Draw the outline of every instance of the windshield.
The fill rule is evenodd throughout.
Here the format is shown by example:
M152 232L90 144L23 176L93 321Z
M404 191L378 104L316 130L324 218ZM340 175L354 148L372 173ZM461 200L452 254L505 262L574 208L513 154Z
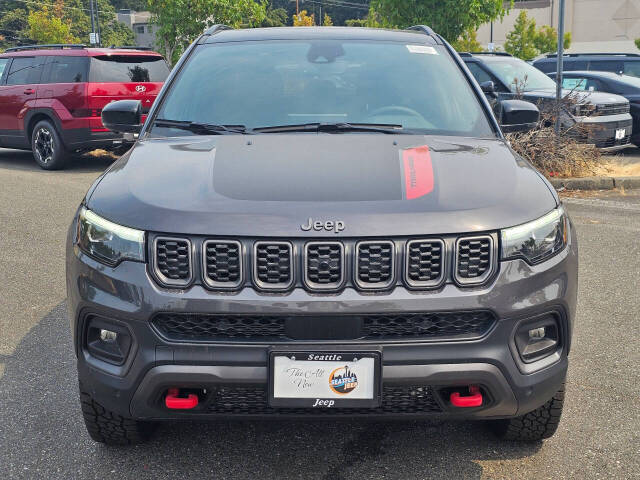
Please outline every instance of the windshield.
M365 124L388 125L408 129L407 133L433 133L451 135L484 137L495 136L479 102L459 69L441 47L384 42L317 40L213 43L199 46L169 91L156 117L160 119L207 124L242 126L247 128L318 123ZM180 132L172 129L172 134L194 134L184 130ZM346 129L335 129L338 134Z
M162 57L152 56L124 56L97 56L91 58L89 78L91 82L117 82L121 83L138 82L164 82L169 74L169 69L166 63Z
M510 57L483 57L484 62L488 65L491 71L513 93L533 91L534 90L555 90L557 84L551 79L547 75L531 65L521 60Z

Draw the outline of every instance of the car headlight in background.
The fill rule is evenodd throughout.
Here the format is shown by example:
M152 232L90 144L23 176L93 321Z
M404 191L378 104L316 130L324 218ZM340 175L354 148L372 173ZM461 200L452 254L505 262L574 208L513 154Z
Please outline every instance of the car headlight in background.
M97 260L113 267L123 260L130 260L144 262L144 231L137 230L119 225L103 218L82 206L78 216L77 237L77 244L80 249Z
M502 255L502 260L521 258L533 265L548 259L563 249L567 242L568 226L567 218L563 208L559 207L540 218L528 223L505 229L501 231Z

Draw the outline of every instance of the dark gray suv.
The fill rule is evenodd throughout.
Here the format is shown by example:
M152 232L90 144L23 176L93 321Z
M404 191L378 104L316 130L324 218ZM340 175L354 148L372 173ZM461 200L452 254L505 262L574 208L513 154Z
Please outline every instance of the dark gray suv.
M134 147L116 162L91 186L69 230L67 256L68 304L77 357L82 411L92 439L111 444L127 444L146 439L157 420L251 417L330 416L412 418L440 415L486 420L503 439L538 440L553 435L560 419L576 303L577 247L575 232L556 194L544 177L512 150L501 132L530 129L540 114L534 105L520 100L503 100L499 125L478 84L455 51L427 26L398 31L357 28L285 28L234 30L215 25L194 42L175 67L142 127L138 101L113 102L102 111L104 125L115 131L140 135Z

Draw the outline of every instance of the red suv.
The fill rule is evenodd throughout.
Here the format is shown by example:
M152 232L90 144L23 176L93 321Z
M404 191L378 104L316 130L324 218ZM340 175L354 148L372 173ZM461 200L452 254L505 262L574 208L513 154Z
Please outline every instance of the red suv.
M32 149L36 161L42 168L50 170L62 168L71 154L101 148L114 150L128 145L122 134L116 134L104 128L101 119L101 109L113 100L132 99L141 100L144 113L150 108L169 73L169 69L163 57L155 52L129 48L88 48L83 45L42 45L11 48L0 56L0 147Z

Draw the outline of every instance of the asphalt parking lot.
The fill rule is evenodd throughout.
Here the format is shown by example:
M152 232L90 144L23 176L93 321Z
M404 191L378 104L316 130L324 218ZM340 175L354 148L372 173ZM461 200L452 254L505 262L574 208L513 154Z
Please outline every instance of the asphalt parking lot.
M487 479L640 478L640 351L640 191L575 194L565 200L578 232L580 247L580 277L579 308L573 345L564 417L555 438L527 445L498 442L478 423L416 422L392 423L367 423L334 419L320 423L297 421L241 423L197 423L161 425L150 443L129 449L108 447L93 443L86 434L80 415L74 361L64 303L64 241L68 223L89 185L112 160L108 158L83 158L64 171L47 173L34 166L30 153L0 149L0 386L0 476L13 479L60 478L272 478L331 479L354 478L424 479L435 478Z

